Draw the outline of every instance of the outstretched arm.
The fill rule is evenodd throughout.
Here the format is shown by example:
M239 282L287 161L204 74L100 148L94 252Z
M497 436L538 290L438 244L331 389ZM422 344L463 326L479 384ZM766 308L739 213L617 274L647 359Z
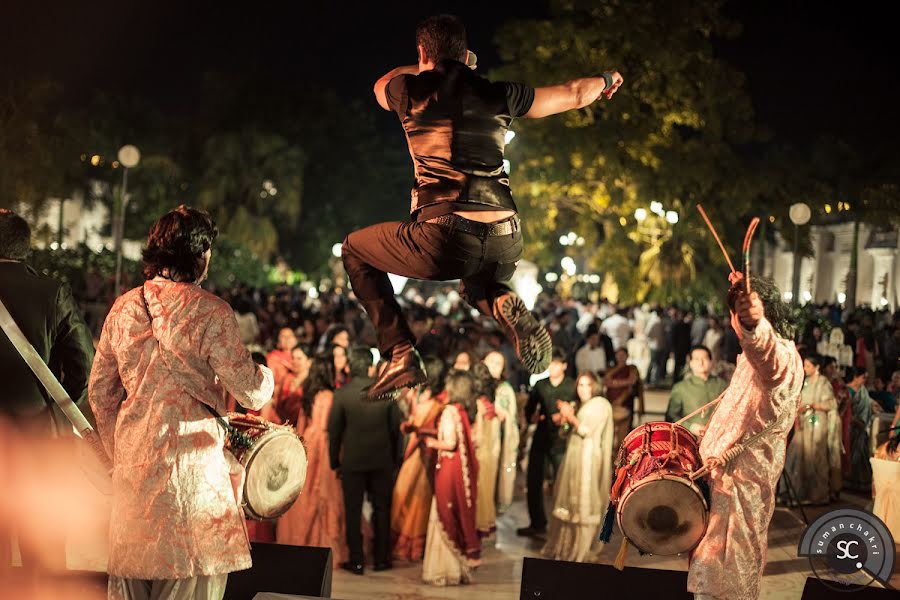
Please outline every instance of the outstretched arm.
M611 79L608 86L605 77L592 77L575 79L559 85L546 87L536 88L533 103L527 113L523 116L527 118L540 118L587 106L599 99L602 95L611 98L621 85L624 79L618 72L608 73Z
M389 82L396 76L408 74L416 75L420 72L418 65L411 65L398 67L390 71L377 80L373 90L379 105L386 110L391 110L387 102L386 93L386 88Z

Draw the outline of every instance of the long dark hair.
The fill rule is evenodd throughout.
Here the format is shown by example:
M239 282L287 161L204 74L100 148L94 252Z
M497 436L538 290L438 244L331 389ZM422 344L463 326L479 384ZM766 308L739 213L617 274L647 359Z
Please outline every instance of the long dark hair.
M144 278L149 280L160 274L175 282L195 282L201 278L205 265L204 253L210 249L218 234L218 229L209 214L204 211L180 205L157 220L150 229L146 246L142 252Z
M483 363L479 362L474 365L471 372L474 380L475 396L478 397L485 396L488 401L493 402L495 398L495 393L498 382L491 374L487 366Z
M426 381L424 387L430 391L432 397L436 396L444 390L444 380L446 372L446 366L443 360L437 357L431 356L427 356L423 358L426 374Z
M787 340L793 340L796 333L796 322L793 315L793 308L782 299L781 293L771 278L765 277L753 277L751 281L751 289L758 294L764 306L764 315L778 335ZM745 281L741 280L734 283L730 288L727 295L727 304L731 312L735 312L735 306L740 291L745 289Z
M453 369L448 374L445 381L445 388L448 393L448 402L461 404L471 423L474 419L477 408L476 400L474 379L470 372Z
M304 412L307 417L310 417L312 413L312 404L315 397L321 391L334 391L335 374L333 362L333 358L329 352L328 354L319 354L314 357L311 362L308 376L302 385L303 392L302 397L302 403Z

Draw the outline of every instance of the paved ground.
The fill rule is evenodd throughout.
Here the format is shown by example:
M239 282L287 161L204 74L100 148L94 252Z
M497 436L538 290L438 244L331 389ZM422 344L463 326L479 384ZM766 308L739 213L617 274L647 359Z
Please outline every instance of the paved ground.
M437 588L421 584L421 564L398 563L392 571L379 573L367 572L366 576L360 577L340 571L334 573L332 597L345 600L396 600L431 599L502 600L519 598L522 558L538 556L543 541L516 537L515 529L528 523L524 499L524 487L520 485L516 501L509 511L498 519L497 545L485 548L483 566L476 572L474 584L459 587ZM799 599L806 579L811 573L807 560L797 557L797 545L805 527L798 511L785 508L777 508L769 532L769 559L762 585L762 599ZM85 522L80 540L69 546L69 568L100 570L105 568L105 548L99 526ZM631 550L626 561L627 568L647 568L677 570L687 570L686 558L642 556ZM647 410L651 413L663 413L668 392L652 391L647 394ZM104 500L98 497L85 497L72 504L95 514L103 512ZM617 532L611 543L600 555L599 562L612 565L620 540ZM872 499L859 495L844 495L841 504L870 508ZM831 507L807 508L807 518L813 520ZM896 575L891 582L900 590L900 575ZM644 420L660 420L660 415L648 414ZM103 596L101 584L98 596L78 595L81 599ZM98 510L87 510L89 505ZM60 597L76 597L68 594Z
M516 501L509 511L498 519L497 546L485 548L483 566L476 572L474 584L448 588L437 588L421 583L421 564L400 563L390 572L368 573L363 578L339 571L334 574L333 597L345 600L366 600L375 598L387 600L439 599L496 600L515 599L519 596L523 557L538 557L543 541L517 537L514 529L527 524L527 512L524 501L524 489L520 486ZM799 599L807 577L812 575L807 559L797 557L797 547L805 527L798 511L785 508L777 508L769 532L769 557L763 580L761 598L768 600ZM626 568L648 568L687 571L687 559L676 557L641 556L635 551L630 551L626 563ZM646 409L649 413L644 420L660 420L668 398L667 391L650 391L646 396ZM601 554L598 562L612 565L621 539L617 533ZM846 495L840 504L871 508L871 499L856 495ZM810 522L832 507L815 507L805 509ZM900 588L900 573L892 579L895 588Z

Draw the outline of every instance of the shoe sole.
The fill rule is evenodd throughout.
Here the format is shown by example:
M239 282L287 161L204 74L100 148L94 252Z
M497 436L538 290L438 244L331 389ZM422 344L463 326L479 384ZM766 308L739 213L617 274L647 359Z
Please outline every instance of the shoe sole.
M408 387L417 387L426 383L426 376L425 372L421 370L417 370L409 379L409 381L402 379L390 390L384 391L377 395L372 395L371 393L367 393L367 398L370 400L378 400L387 399L396 400L400 389Z
M547 370L551 361L552 351L552 341L548 332L534 317L517 295L512 294L499 306L499 312L509 332L518 357L524 366L533 374L541 373Z

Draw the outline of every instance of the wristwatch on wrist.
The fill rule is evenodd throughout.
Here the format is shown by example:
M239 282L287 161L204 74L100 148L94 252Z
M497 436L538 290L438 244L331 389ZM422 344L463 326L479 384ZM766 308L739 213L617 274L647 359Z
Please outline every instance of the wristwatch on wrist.
M612 72L604 72L599 75L605 80L605 86L603 91L607 91L609 89L613 86L613 79Z

